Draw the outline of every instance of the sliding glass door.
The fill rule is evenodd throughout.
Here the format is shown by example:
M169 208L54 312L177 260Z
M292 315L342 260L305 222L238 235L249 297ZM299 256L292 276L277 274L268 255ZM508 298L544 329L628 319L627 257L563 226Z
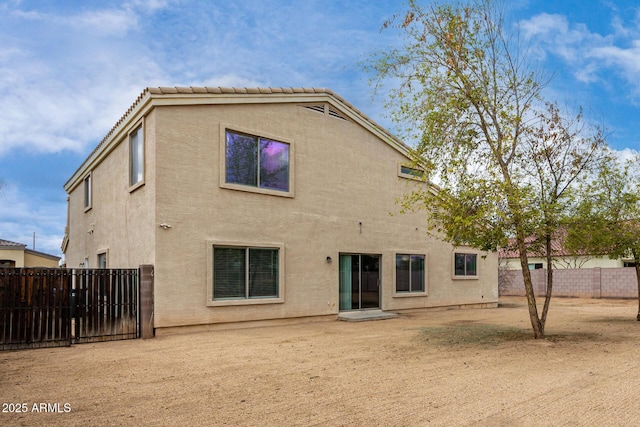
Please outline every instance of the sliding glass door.
M339 261L339 310L354 310L374 308L380 308L379 298L380 276L380 255L341 254Z

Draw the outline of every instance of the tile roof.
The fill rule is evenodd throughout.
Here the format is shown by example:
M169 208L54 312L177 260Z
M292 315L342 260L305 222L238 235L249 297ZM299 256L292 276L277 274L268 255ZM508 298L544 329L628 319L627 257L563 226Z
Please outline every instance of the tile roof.
M27 245L10 241L2 239L0 239L0 247L11 248L22 249L26 248Z
M556 231L552 237L551 242L551 255L556 257L582 255L592 255L594 254L581 253L573 254L565 248L564 243L567 236L567 231L563 229ZM542 241L540 241L534 236L530 236L525 239L525 243L529 257L542 257L546 256ZM508 247L499 249L499 258L519 258L519 253L517 249L515 239L509 239Z
M351 109L372 125L381 130L397 142L403 145L405 144L398 140L388 131L380 126L354 106L339 95L331 90L326 88L285 88L281 87L277 88L273 87L242 88L230 87L146 87L134 102L115 124L99 144L94 151L104 144L117 129L128 117L135 108L141 103L143 99L149 95L174 95L178 94L189 95L262 95L262 96L290 94L324 94L333 97Z

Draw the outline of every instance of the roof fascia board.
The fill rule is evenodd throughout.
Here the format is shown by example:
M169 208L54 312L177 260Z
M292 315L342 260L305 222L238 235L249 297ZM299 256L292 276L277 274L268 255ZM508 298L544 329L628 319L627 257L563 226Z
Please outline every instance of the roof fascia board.
M29 249L25 249L24 252L31 255L49 259L57 261L59 261L61 258L57 256L37 251Z
M147 97L143 99L131 109L124 120L117 124L110 133L109 137L101 142L95 150L90 154L72 176L64 185L65 192L69 193L78 185L83 181L84 177L88 171L92 170L116 147L118 142L130 131L130 127L137 123L143 117L153 108L151 97Z

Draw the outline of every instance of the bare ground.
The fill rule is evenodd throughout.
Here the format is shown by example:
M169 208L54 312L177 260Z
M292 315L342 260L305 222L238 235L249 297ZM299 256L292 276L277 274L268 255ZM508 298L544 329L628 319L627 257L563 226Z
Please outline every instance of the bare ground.
M355 323L331 321L161 336L153 339L78 345L68 348L0 352L0 399L6 412L12 404L26 404L27 413L0 412L0 425L155 425L356 426L476 425L481 426L638 425L640 412L640 322L635 321L637 300L554 299L549 314L546 340L533 340L524 298L502 298L498 309L454 310L413 312L390 320ZM59 413L35 412L33 404L47 403Z

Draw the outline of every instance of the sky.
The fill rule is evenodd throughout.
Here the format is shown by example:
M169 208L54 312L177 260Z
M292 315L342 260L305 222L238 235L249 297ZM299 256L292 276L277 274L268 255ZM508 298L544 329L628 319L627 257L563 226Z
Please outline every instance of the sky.
M403 0L237 0L233 2L217 0L106 0L102 1L68 0L54 1L0 0L0 181L0 238L25 244L35 250L63 257L60 247L66 223L67 203L63 185L146 87L167 86L274 87L324 87L334 91L393 134L394 127L383 107L384 98L375 95L361 64L375 51L401 45L400 35L392 30L380 30L385 21L405 9ZM511 0L509 17L528 41L540 69L553 77L544 95L565 104L583 106L588 121L607 128L609 144L624 157L640 149L640 4L633 0Z

